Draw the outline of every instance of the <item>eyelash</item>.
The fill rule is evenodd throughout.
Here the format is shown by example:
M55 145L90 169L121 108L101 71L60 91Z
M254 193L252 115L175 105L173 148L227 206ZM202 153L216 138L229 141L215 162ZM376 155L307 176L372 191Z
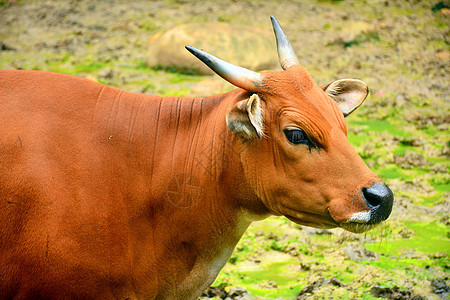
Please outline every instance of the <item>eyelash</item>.
M294 128L296 129L285 129L284 131L285 135L289 142L290 142L295 145L302 144L303 144L309 147L310 152L312 148L320 149L319 148L315 142L310 138L308 136L304 131L298 128Z

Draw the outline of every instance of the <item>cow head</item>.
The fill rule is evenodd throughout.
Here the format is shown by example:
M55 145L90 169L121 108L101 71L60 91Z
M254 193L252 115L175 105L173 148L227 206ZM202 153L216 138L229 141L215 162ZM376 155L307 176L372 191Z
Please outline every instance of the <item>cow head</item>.
M347 131L344 117L348 115L362 103L368 94L368 86L360 80L350 79L339 80L322 87L318 86L306 70L299 64L290 44L277 21L272 16L272 22L277 42L279 58L283 71L257 73L228 63L216 57L187 45L187 49L229 82L248 91L250 97L237 103L229 110L226 120L231 131L239 137L241 148L241 157L246 177L252 188L267 208L276 214L281 214L297 223L320 228L330 228L339 226L353 232L362 232L387 219L391 212L393 203L393 193L367 166L351 146L347 138Z

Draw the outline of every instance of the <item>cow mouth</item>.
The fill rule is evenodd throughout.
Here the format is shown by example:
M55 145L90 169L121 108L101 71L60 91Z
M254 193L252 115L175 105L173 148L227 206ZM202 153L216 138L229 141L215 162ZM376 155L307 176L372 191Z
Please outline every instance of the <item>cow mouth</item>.
M353 233L361 233L370 230L380 224L382 222L375 222L371 221L372 215L373 215L371 211L361 211L363 212L358 212L353 214L349 219L343 222L339 223L340 227L344 229Z
M306 215L310 218L301 218L289 215L285 215L286 218L295 223L306 226L323 229L330 229L340 227L347 231L354 233L362 233L370 230L376 227L381 223L369 224L358 222L345 222L339 223L334 221L331 216L326 217L319 215L309 213ZM300 215L305 216L305 212Z
M338 222L338 226L342 228L347 231L354 233L362 233L368 231L372 229L380 224L380 222L375 223L371 222L370 221L371 212L359 212L358 213L354 213L348 220L342 222Z
M362 233L370 230L379 225L382 222L376 223L369 223L363 222L367 220L360 219L362 214L358 214L358 218L350 218L349 220L342 222L336 222L332 216L329 211L327 215L316 214L302 211L300 212L291 210L288 214L283 215L291 221L300 225L323 229L329 229L338 227L342 228L347 231L354 233Z

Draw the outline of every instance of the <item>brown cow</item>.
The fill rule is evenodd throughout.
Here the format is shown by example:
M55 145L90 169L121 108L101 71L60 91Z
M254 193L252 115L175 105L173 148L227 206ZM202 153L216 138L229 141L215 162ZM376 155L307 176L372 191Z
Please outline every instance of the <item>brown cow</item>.
M347 141L344 117L361 104L368 92L367 86L359 80L339 80L321 89L299 64L278 23L273 19L282 71L257 73L231 65L215 57L190 47L191 51L220 75L240 88L225 94L204 98L162 97L129 93L74 76L36 71L0 71L0 297L4 299L45 298L194 299L211 284L230 256L236 244L251 222L272 215L283 215L296 223L323 228L341 227L354 232L363 232L389 217L393 201L392 192L364 163Z

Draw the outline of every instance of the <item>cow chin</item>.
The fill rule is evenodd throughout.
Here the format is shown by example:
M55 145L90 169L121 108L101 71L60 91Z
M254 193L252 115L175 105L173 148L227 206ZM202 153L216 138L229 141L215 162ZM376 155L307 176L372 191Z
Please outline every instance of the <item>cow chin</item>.
M285 217L289 219L291 221L297 224L316 228L325 229L329 229L339 227L339 224L335 222L334 221L333 219L329 217L325 217L317 215L312 215L308 214L308 216L306 219L304 213L301 213L296 217L289 215L285 215Z
M300 225L323 229L330 229L338 227L344 228L343 229L353 233L362 233L370 230L374 228L381 223L371 224L366 224L355 222L337 223L330 219L324 218L322 217L318 219L313 221L309 220L305 220L287 215L284 216L289 219L289 220Z

